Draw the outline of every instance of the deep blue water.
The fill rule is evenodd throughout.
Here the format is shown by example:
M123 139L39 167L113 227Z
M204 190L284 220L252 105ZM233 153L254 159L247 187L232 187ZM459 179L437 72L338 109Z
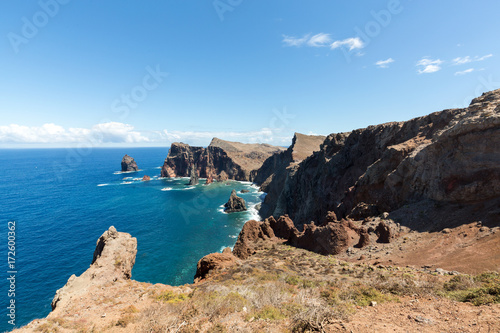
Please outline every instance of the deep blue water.
M7 273L9 269L7 263L8 221L16 221L16 326L21 326L36 318L44 317L51 311L50 304L57 289L61 288L72 274L80 275L89 267L98 237L113 224L119 231L131 233L138 241L138 252L131 278L139 281L179 285L192 282L198 260L205 254L220 251L223 247L235 245L236 237L245 221L256 216L255 210L241 213L224 214L221 207L227 200L232 189L249 189L250 193L240 194L250 206L260 202L258 190L248 183L231 182L229 186L222 184L187 186L187 179L159 179L160 168L168 152L167 148L113 148L82 151L74 149L40 149L0 150L0 259L0 295L1 304L0 331L11 330L13 325L8 324L7 307L9 303ZM134 157L141 171L133 173L119 173L121 159L125 153ZM150 182L139 181L145 173L153 178Z

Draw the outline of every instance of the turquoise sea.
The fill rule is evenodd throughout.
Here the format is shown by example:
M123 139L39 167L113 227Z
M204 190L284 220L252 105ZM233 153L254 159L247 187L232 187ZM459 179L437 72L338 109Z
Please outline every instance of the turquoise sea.
M138 241L138 252L131 278L139 281L177 285L192 283L197 261L206 254L221 251L224 247L233 246L244 222L252 218L259 218L254 205L260 202L261 192L249 183L231 181L228 185L216 183L204 187L204 179L196 186L187 186L188 178L160 179L160 169L168 152L167 148L97 148L85 150L69 149L0 149L0 252L4 262L0 267L1 309L0 331L12 330L13 326L8 323L8 309L11 299L15 300L16 328L36 318L45 317L51 310L50 303L57 289L61 288L72 274L80 275L89 267L98 237L113 224L119 231L131 233ZM15 296L9 297L8 236L8 225L15 220ZM249 193L238 194L246 200L250 210L246 212L229 214L223 212L222 206L228 199L232 189L249 189ZM121 160L124 154L134 157L141 171L132 173L119 173ZM153 179L148 182L140 181L146 173Z

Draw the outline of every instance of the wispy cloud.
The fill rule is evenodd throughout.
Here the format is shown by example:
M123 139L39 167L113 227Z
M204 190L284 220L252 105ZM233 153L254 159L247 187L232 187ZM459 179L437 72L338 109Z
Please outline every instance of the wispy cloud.
M299 47L303 46L316 47L323 47L330 46L331 49L336 49L342 47L347 47L351 51L355 49L361 49L365 46L362 40L358 37L349 38L342 40L337 40L332 42L331 34L326 33L319 33L312 36L308 34L301 37L296 37L285 35L284 34L282 42L287 46Z
M488 54L480 57L478 56L472 57L468 56L462 57L458 57L453 59L452 62L453 65L461 65L473 62L476 62L483 61L493 56L493 54Z
M470 68L463 71L459 71L457 73L456 71L454 75L458 76L467 74L472 72L476 70L474 68Z
M306 35L300 38L284 35L283 36L283 43L287 46L292 46L299 47L304 45L309 40L309 36L311 35Z
M435 60L425 57L418 61L416 65L417 67L421 67L418 71L419 74L428 73L433 73L438 71L441 70L441 65L443 61L439 59L435 59Z
M322 47L327 45L331 43L332 41L329 34L324 33L320 33L313 36L307 41L307 45L309 46L316 47Z
M331 49L334 49L345 46L346 47L351 51L355 49L361 49L365 46L362 40L358 37L353 37L355 38L348 38L343 40L339 40L334 42L330 45Z
M393 63L395 60L391 58L387 58L389 59L383 60L378 61L374 64L380 68L388 68L389 66L389 64Z

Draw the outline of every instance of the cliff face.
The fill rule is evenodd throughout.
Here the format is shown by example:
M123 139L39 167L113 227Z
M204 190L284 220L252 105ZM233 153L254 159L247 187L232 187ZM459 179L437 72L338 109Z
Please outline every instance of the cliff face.
M275 153L283 151L285 148L263 144L246 144L221 140L215 137L207 148L199 147L192 147L183 143L173 143L165 160L161 173L162 177L186 177L190 176L189 170L194 166L200 177L205 178L211 177L216 178L223 172L231 179L243 181L252 181L255 176L257 170L267 158Z
M495 90L473 100L468 108L442 111L408 121L388 123L357 130L349 133L328 135L320 150L305 160L294 170L288 173L282 190L277 199L269 204L276 207L270 215L278 216L286 213L299 225L312 221L323 222L328 211L333 211L341 218L353 213L360 217L373 215L385 211L394 211L406 205L426 201L441 205L461 205L465 203L475 204L500 200L500 90Z
M299 163L306 158L311 155L314 151L318 151L325 138L324 136L320 136L304 135L299 133L295 133L290 147L284 151L273 155L266 160L257 172L253 181L261 186L261 190L267 193L259 212L262 217L268 217L275 211L278 201L279 196L283 189L288 175L295 172Z

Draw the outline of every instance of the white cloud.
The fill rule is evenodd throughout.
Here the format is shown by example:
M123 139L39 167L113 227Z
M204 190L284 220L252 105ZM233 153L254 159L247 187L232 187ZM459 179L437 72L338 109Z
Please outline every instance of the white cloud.
M354 49L361 49L365 46L363 42L359 37L354 37L356 38L348 38L343 40L339 40L334 42L330 45L331 49L335 49L343 46L347 46L351 52Z
M109 122L95 125L89 129L81 128L72 128L66 129L61 126L51 123L45 124L41 126L24 126L16 124L12 124L7 126L0 126L0 143L51 144L63 144L90 143L96 145L111 143L139 143L150 142L149 138L134 130L134 127L130 125L116 122Z
M339 40L332 42L330 34L324 33L318 33L318 34L311 36L308 34L301 37L295 37L291 36L283 35L283 43L287 46L292 46L299 47L303 46L316 47L321 47L330 46L331 49L336 49L340 47L345 46L351 51L354 49L361 49L365 46L363 42L359 37L349 38L343 40Z
M15 146L20 144L37 146L41 145L56 146L77 146L81 144L94 147L102 146L127 145L132 146L136 144L169 146L172 142L179 141L194 145L207 146L213 137L218 137L225 140L236 141L246 143L267 143L276 145L289 146L294 132L281 129L263 128L259 130L242 132L230 131L171 131L167 130L151 131L137 131L132 125L115 122L107 122L94 125L89 128L67 128L51 123L40 126L26 126L15 124L0 127L0 145Z
M283 43L285 43L287 47L288 46L292 46L299 47L306 43L308 41L309 37L309 35L305 35L304 37L300 38L284 35L283 36Z
M419 74L428 73L433 73L438 71L442 69L440 65L444 62L442 60L438 59L435 60L427 58L423 58L417 62L416 66L419 67L423 67L417 71Z
M476 70L474 68L470 68L463 71L459 71L454 73L456 74L453 74L457 76L461 75L464 75L468 73L470 73Z
M383 60L378 61L374 64L380 68L388 68L390 64L394 62L394 59L390 58Z
M458 57L453 59L452 62L453 65L461 65L473 62L476 62L483 61L493 56L493 54L488 54L481 57L477 56L476 56L473 58L469 57L471 56L462 57Z
M331 39L329 34L324 33L320 33L311 37L307 42L308 46L317 47L322 47L327 45L331 43Z
M212 138L217 137L225 140L246 143L267 143L277 145L283 145L288 146L291 142L293 135L292 131L286 133L280 129L263 128L255 131L236 132L234 131L229 132L223 131L173 131L163 130L162 135L166 141L170 143L175 142L183 142L192 145L203 146L207 146L210 142Z

